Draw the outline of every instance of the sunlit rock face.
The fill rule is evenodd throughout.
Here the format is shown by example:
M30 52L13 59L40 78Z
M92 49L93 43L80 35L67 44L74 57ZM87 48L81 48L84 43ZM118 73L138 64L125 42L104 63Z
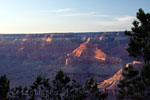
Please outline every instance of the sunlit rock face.
M96 59L105 61L106 59L106 57L107 55L99 49L96 48L95 53L95 57L94 58Z
M42 75L44 77L49 77L51 80L55 76L58 70L60 69L64 70L66 74L75 79L79 80L80 83L89 78L92 77L98 82L101 82L106 79L110 77L120 69L128 62L133 61L128 56L126 49L128 45L128 37L124 36L124 32L97 32L95 33L70 33L38 34L25 34L19 35L15 34L11 35L0 35L0 65L1 63L0 70L1 70L0 75L6 74L11 82L11 86L22 85L27 85L31 84L38 75Z
M90 38L87 38L87 39L84 43L80 44L80 46L74 49L73 52L67 55L68 57L71 56L80 58L83 54L84 57L89 56L93 56L94 55L94 51L95 53L95 58L101 57L102 55L106 55L104 53L101 55L101 50L96 49L95 51L95 46L96 47L95 45L91 45L90 42ZM93 55L88 55L88 53L92 54L91 51L92 53L93 51ZM86 53L84 56L83 53ZM89 51L89 49L90 49L90 50Z
M72 52L73 55L79 57L81 56L82 52L86 49L86 45L89 43L90 39L89 37L86 42L82 44Z
M112 89L112 90L117 88L117 85L122 78L122 69L123 71L122 67L118 72L113 75L114 76L110 78L106 80L105 80L101 83L99 84L98 88L102 89L106 90L104 89L109 89L107 90L111 89Z
M107 91L109 94L108 100L116 100L115 96L116 94L117 91L118 93L118 89L117 85L122 78L123 80L123 74L122 76L123 68L122 68L111 77L107 79L102 82L101 81L98 85L98 88L104 91ZM138 70L142 68L142 65L143 63L139 61L134 61L131 63L129 63L125 65L125 67L129 67L129 65L131 65L136 69Z
M100 83L98 87L101 89L104 89L113 90L117 89L117 85L122 78L123 80L122 71L123 73L123 68L122 68L117 72L110 78L105 80L101 83ZM131 63L129 63L125 65L125 67L129 67L129 65L131 65L135 68L137 69L141 69L142 67L142 65L143 63L139 61L134 61Z
M107 56L102 50L98 49L96 45L95 44L91 44L90 42L90 38L87 38L87 39L84 43L80 44L80 46L74 50L73 51L73 52L67 55L67 57L65 65L68 65L69 63L69 62L80 63L93 63L98 62L98 61L102 63L102 62L104 63L106 59ZM71 64L73 63L70 63Z

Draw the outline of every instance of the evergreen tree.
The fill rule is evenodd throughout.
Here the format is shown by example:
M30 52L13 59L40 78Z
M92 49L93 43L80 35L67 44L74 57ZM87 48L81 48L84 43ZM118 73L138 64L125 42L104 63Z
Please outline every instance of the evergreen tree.
M107 94L105 93L101 93L98 88L98 86L94 81L91 77L91 79L86 81L85 85L81 85L76 82L76 80L72 80L72 82L69 77L65 75L63 71L61 70L60 70L53 81L52 90L53 91L52 94L52 100L104 100L107 96Z
M130 37L129 46L127 49L128 53L129 51L129 56L133 57L141 61L143 61L144 65L142 66L141 64L141 69L139 70L138 68L138 70L131 65L127 68L124 68L124 72L122 73L123 77L122 81L121 79L118 85L119 91L117 95L117 99L122 100L149 100L150 96L150 73L149 75L150 69L150 15L148 12L147 14L141 9L139 9L139 11L137 14L137 19L139 20L135 20L133 23L132 32L127 31L124 33Z
M72 87L70 85L70 78L64 74L65 73L61 70L59 70L56 76L55 77L55 78L52 82L52 88L53 86L52 91L52 99L55 100L69 100L69 94L70 96L69 92L71 91Z
M65 100L84 100L86 97L84 89L85 88L76 81L77 80L72 80L71 87L71 88L68 93L69 93L68 97L66 98L69 98Z
M142 79L139 73L139 71L132 67L134 66L130 65L127 69L127 67L124 68L124 72L122 74L124 78L124 79L120 81L118 85L119 91L118 95L117 93L117 98L120 100L146 100L143 98L146 98L142 95L144 95L145 88L146 88L142 81Z
M107 93L103 92L105 93L102 93L99 91L97 83L94 82L93 78L89 79L91 80L87 80L84 88L85 90L84 89L84 94L86 97L86 99L84 100L103 100L107 98Z
M2 76L0 78L0 100L7 100L7 98L9 90L9 81L6 76L6 75Z
M19 86L19 87L14 88L13 87L9 93L9 100L27 100L28 98L28 92L27 94L28 90L27 87L23 88L21 87L23 86Z
M98 86L94 81L93 79L87 80L85 84L86 85L83 85L79 84L76 80L72 80L61 70L59 70L54 79L50 84L49 79L42 78L41 76L38 76L34 83L28 88L26 87L22 88L22 86L19 86L10 90L9 89L9 82L6 77L5 75L0 78L0 100L38 100L36 99L45 100L104 100L107 96L107 94L99 91Z
M44 100L48 100L46 99L50 100L49 99L51 95L50 96L51 88L51 87L49 83L49 79L47 78L45 79L40 76L38 76L36 80L33 84L33 86L32 84L28 90L28 92L29 100L36 100L36 98Z
M129 56L142 60L144 60L145 64L150 63L149 60L150 62L150 13L146 13L141 9L139 9L139 12L137 14L137 19L139 20L135 20L133 23L133 27L131 28L132 32L127 31L124 33L130 37L129 45L129 49L128 47L127 50L129 54Z

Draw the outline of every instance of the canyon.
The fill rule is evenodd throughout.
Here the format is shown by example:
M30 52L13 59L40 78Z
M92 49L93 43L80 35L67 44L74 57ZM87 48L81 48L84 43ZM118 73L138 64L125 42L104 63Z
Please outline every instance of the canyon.
M126 49L128 46L128 41L129 41L127 36L125 36L123 32L92 32L90 33L56 33L34 34L1 34L0 37L0 76L6 74L10 82L11 87L14 87L18 85L29 86L35 80L38 75L42 75L42 77L53 79L59 69L62 69L71 79L75 79L82 83L87 79L93 77L95 81L99 83L99 88L104 89L110 89L116 86L115 84L117 83L121 76L122 68L128 63L133 61L130 57L129 59Z

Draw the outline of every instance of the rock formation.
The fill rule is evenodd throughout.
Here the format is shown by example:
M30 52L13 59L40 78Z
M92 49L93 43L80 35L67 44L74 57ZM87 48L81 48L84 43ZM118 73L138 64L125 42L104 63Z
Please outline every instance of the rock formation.
M1 70L0 75L6 74L11 82L11 86L22 85L27 85L33 82L37 75L41 75L45 77L52 79L59 69L64 70L67 75L80 81L80 82L84 81L92 76L98 83L110 77L126 64L127 62L132 61L128 56L126 49L128 45L128 37L124 36L124 32L96 32L94 33L65 33L43 34L24 34L20 35L16 34L12 34L0 35L0 65L1 63L0 70Z

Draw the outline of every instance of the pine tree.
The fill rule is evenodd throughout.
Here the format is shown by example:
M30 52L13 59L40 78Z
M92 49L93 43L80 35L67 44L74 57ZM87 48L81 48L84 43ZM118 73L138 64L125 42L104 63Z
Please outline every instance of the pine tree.
M137 19L139 20L135 20L133 23L133 27L131 28L132 32L127 31L124 33L130 37L129 48L127 48L127 50L129 54L129 56L142 60L144 60L145 64L150 63L150 13L146 13L141 9L139 9L139 12L137 14Z
M119 91L117 95L117 99L120 100L149 100L150 96L150 73L149 75L150 69L150 13L147 13L147 14L141 9L139 9L139 11L137 14L137 19L139 20L135 20L133 23L133 27L131 28L132 32L127 31L124 33L130 37L129 46L127 49L128 52L130 57L133 57L143 62L145 64L141 65L141 70L138 70L131 65L127 68L124 68L124 72L122 73L123 77L122 81L121 79L118 85Z
M9 89L9 81L6 76L7 75L4 75L0 77L0 100L7 100Z
M94 81L93 79L87 80L85 84L86 85L80 85L76 80L72 80L67 76L65 74L62 70L60 70L55 77L55 79L51 82L53 82L52 89L52 100L104 100L107 96L107 94L105 93L101 93L103 92L99 91L98 86Z
M13 88L10 91L9 88L9 82L6 77L6 75L2 76L0 79L0 100L38 100L36 99L45 100L104 100L107 96L107 94L99 91L98 86L94 81L92 78L89 80L88 79L84 85L79 84L76 80L72 80L61 70L59 70L54 79L51 83L50 83L48 78L45 79L40 76L38 76L34 83L29 87L30 88L20 86Z
M46 78L42 78L42 76L38 76L36 80L30 87L28 90L28 92L29 100L36 100L36 98L44 100L48 100L46 99L50 100L48 99L52 96L50 94L51 92L51 87L49 81L49 79L48 78L44 79Z
M9 91L9 100L27 100L28 99L27 90L28 90L27 87L22 88L22 86L17 86L19 87L13 88Z
M56 76L55 77L55 78L52 82L52 88L53 86L52 91L52 99L55 100L69 100L69 97L67 97L71 94L67 93L73 88L70 86L70 78L67 76L65 74L62 70L59 70Z
M124 79L120 81L118 85L119 91L119 93L117 95L117 99L122 100L145 100L144 93L146 86L143 84L142 79L140 75L138 70L136 70L131 64L128 68L126 67L124 68L124 72L122 74L124 78Z
M105 93L103 93L99 91L97 83L94 82L93 78L91 78L91 79L86 81L84 89L85 89L84 92L85 97L86 95L86 99L84 100L103 100L107 98L107 93L103 92Z

